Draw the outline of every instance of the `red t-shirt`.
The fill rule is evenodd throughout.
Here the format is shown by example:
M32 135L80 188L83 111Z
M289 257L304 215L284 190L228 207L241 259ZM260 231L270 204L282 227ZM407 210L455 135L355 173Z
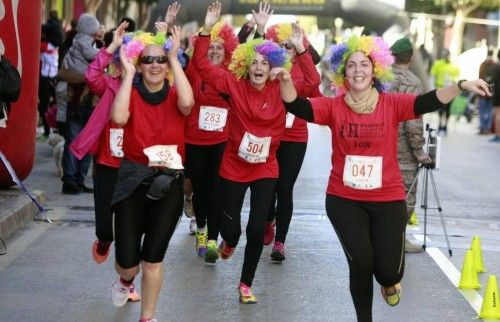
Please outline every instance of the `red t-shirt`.
M397 159L398 122L418 118L414 113L415 94L393 94L381 93L375 111L369 114L359 114L352 111L344 101L344 95L334 98L316 98L310 99L314 115L314 123L329 126L331 130L333 151L331 160L333 165L328 184L327 193L349 199L363 201L390 201L405 200L405 193ZM381 166L381 187L370 190L363 190L352 188L344 184L344 168L348 155L355 156L382 157ZM357 168L347 175L369 175L368 171L360 173L361 168Z
M251 85L249 81L245 79L237 80L233 74L224 69L213 66L207 59L207 54L210 37L199 36L196 42L192 62L203 80L218 92L229 94L230 109L228 117L229 134L228 143L224 152L219 174L226 179L238 182L249 182L264 178L277 178L279 173L276 157L276 152L285 127L285 109L281 99L278 80L268 82L262 90L258 90ZM263 145L257 144L242 144L245 133L263 139L270 140L268 154L263 163L250 163L240 156L240 145L251 151L254 146L259 152Z
M124 127L124 133L123 150L126 158L132 161L146 165L148 165L148 159L142 150L155 145L177 145L177 150L183 160L185 155L184 146L184 131L185 117L179 110L177 106L177 95L175 87L171 86L169 90L167 98L161 103L157 105L151 105L144 101L135 87L132 90L129 107L130 115L128 121Z
M117 126L110 120L106 125L100 137L99 148L96 154L96 163L99 164L108 166L114 168L119 168L121 161L122 157L116 157L111 155L111 140L110 129L120 128ZM121 145L123 148L123 135L121 139L122 140ZM121 144L118 141L117 144Z
M226 114L230 104L220 96L220 94L202 80L191 63L189 64L186 71L186 75L192 87L195 101L195 104L192 109L190 115L186 118L185 139L186 143L198 145L212 145L221 143L227 141L228 135L228 129L227 122L222 131L209 131L201 129L199 125L200 109L201 106L208 107L224 108ZM202 117L207 118L213 117L213 113L206 111Z
M298 96L305 97L318 97L322 96L321 92L318 90L321 83L321 78L317 71L311 56L307 49L306 52L295 57L293 63L290 73ZM298 142L308 142L308 135L307 122L300 118L294 116L292 127L286 127L281 141Z

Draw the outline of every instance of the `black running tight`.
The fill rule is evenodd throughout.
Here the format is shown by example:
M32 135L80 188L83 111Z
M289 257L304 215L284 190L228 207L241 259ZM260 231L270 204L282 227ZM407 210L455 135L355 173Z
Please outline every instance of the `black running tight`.
M350 290L357 315L358 321L372 321L373 281L373 275L383 287L390 287L400 282L404 272L404 248L405 228L407 220L405 201L383 202L366 202L350 200L331 195L326 195L326 210L329 218L343 247L348 262L350 273Z
M99 240L103 242L113 242L113 211L111 208L111 202L118 177L118 168L114 168L100 164L95 164L95 174L93 179L94 185L95 220L96 224L96 235Z
M183 182L175 180L172 184L170 189L164 197L158 200L149 199L146 195L149 189L149 185L141 184L130 196L119 202L114 207L115 213L114 222L116 262L124 269L136 267L142 261L150 263L158 263L162 262L170 240L173 234L181 216L183 207Z
M276 235L275 240L284 243L287 235L293 212L293 189L301 168L307 148L307 143L297 142L281 141L280 145L277 151L277 158L279 166L279 177L270 207L267 221L270 222L276 217Z
M193 207L196 219L197 227L200 228L208 226L208 240L217 240L220 226L220 198L218 198L218 182L219 178L218 174L222 156L226 143L219 143L219 144L203 146L199 145L186 144L186 167L192 183L193 191Z
M244 261L241 278L241 282L251 286L262 251L263 247L263 240L266 217L276 183L276 179L267 178L245 183L236 182L221 178L222 206L221 236L228 246L235 247L238 243L241 233L241 211L246 191L250 187L251 194L250 203L250 211L246 231L247 243L245 249Z

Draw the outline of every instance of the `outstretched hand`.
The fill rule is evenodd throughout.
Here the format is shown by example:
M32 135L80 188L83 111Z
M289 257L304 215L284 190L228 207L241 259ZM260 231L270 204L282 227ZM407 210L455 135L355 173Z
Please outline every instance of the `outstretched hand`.
M491 97L493 94L487 82L481 79L476 79L478 80L466 81L462 82L462 87L464 90L478 94L482 96L486 96Z
M134 74L135 76L136 69L130 58L126 57L125 47L123 44L120 48L120 59L122 71L121 74L123 79L128 77L133 78Z
M205 18L205 26L210 28L214 26L218 21L220 17L221 9L221 3L218 1L216 1L209 5L208 9L207 7L207 12Z
M180 9L181 6L177 1L168 6L164 21L167 25L172 25L174 24L178 13Z
M113 37L112 42L108 47L107 49L109 53L112 53L118 48L122 45L124 36L126 31L126 29L129 25L128 21L123 21L115 30L113 33Z
M178 59L177 55L180 47L181 35L181 28L178 26L173 26L171 29L171 33L170 38L172 42L172 47L169 52L168 55L169 60L171 63L173 59Z
M290 39L290 41L294 46L297 52L297 53L301 53L305 51L305 48L303 44L304 42L304 34L302 29L297 23L293 23L291 24L292 28L292 35Z
M287 81L291 80L291 76L289 71L282 67L275 67L271 69L269 75L270 80L274 80L277 79L281 82L283 81Z
M252 10L252 17L257 25L259 27L264 28L268 21L270 17L274 12L275 11L271 9L271 5L266 2L260 2L259 4L259 8L258 12L255 12L255 10Z

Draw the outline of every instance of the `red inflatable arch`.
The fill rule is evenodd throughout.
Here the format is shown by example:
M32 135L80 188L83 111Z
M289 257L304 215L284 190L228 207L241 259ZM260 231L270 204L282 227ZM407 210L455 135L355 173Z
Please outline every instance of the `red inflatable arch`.
M19 71L21 75L21 94L19 99L16 103L12 104L6 128L0 128L0 149L10 162L13 168L21 180L27 179L33 168L35 153L35 141L38 97L39 59L41 24L41 0L0 0L0 46L5 48L5 56ZM0 188L5 188L13 185L9 175L4 166L0 163Z

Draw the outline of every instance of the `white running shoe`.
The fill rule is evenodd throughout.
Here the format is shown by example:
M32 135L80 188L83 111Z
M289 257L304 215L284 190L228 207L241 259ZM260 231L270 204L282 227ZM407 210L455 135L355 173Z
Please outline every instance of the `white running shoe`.
M111 285L110 298L113 305L117 307L121 307L123 306L127 303L129 296L130 291L129 287L122 285L122 284L119 280Z
M190 233L190 235L195 235L197 228L196 219L194 218L193 217L190 221L189 227Z

